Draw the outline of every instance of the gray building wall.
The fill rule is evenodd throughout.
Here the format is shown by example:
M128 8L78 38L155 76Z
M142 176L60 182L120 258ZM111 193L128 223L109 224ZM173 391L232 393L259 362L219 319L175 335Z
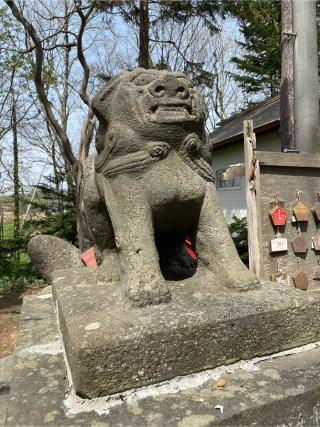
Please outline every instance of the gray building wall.
M244 177L241 177L240 182L237 182L235 187L217 188L217 190L221 206L227 223L232 222L232 216L234 215L240 218L245 217L247 213ZM215 172L228 168L230 165L238 163L244 163L244 154L243 143L238 142L219 149L213 152L213 159L212 164ZM280 138L278 130L257 136L257 150L262 151L280 151Z

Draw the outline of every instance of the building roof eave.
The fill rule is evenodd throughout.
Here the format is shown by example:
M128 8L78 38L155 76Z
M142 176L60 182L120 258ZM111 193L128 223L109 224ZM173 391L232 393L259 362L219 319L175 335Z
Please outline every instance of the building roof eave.
M214 151L226 146L228 146L236 143L243 142L243 132L241 132L228 138L217 142L212 145L212 149L210 150ZM254 128L254 131L256 135L262 134L274 129L278 129L280 125L280 121L281 120L277 119L270 122Z

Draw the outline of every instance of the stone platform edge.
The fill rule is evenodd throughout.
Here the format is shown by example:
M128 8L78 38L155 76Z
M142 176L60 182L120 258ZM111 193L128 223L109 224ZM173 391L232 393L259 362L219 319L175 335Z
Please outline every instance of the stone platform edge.
M207 372L207 378L201 373L179 379L186 382L177 386L177 379L166 382L161 387L157 385L130 391L121 396L111 398L83 399L77 397L67 379L62 348L50 288L45 288L40 295L27 296L24 300L14 361L13 374L8 404L5 426L107 426L170 426L187 427L191 425L206 426L285 425L318 426L320 422L320 384L318 380L320 372L320 353L319 342L278 354L244 362L236 368L229 366ZM217 377L224 378L226 386L219 388L216 384Z
M60 324L75 389L80 396L92 398L121 392L133 388L156 383L180 376L259 356L270 354L320 340L320 294L293 289L269 282L263 283L260 289L241 293L218 289L213 291L209 283L187 281L169 284L172 295L171 303L133 309L121 294L119 285L98 286L93 277L95 270L87 270L85 276L82 269L81 276L78 271L60 272L53 282L54 293L58 308Z

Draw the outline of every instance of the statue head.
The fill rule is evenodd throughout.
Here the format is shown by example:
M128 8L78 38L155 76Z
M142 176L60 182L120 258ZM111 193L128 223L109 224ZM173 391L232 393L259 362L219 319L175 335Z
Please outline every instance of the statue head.
M203 132L207 111L201 95L192 81L182 73L156 70L147 70L140 67L132 71L125 72L111 79L94 98L92 105L95 113L99 119L104 132L108 132L116 122L135 130L142 137L151 139L180 134L182 129L186 132L195 131ZM97 152L102 149L97 143Z

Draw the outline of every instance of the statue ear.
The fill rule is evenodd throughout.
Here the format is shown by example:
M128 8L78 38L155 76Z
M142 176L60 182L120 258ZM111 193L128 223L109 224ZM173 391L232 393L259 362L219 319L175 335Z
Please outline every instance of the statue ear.
M108 120L108 110L110 105L112 104L111 97L118 86L120 82L121 74L120 76L114 77L98 91L96 95L93 97L91 105L92 109L99 120L101 119Z
M108 82L95 96L92 100L91 107L93 111L97 117L99 121L99 125L96 137L96 143L95 143L98 156L104 151L105 147L111 145L107 135L110 117L109 110L113 106L112 97L115 90L118 86L119 81L119 77L115 77Z
M99 92L98 93L92 100L91 107L93 111L99 120L106 120L106 118L108 114L108 105L106 101L105 101L109 96L109 91L105 88ZM109 102L110 104L110 99Z

